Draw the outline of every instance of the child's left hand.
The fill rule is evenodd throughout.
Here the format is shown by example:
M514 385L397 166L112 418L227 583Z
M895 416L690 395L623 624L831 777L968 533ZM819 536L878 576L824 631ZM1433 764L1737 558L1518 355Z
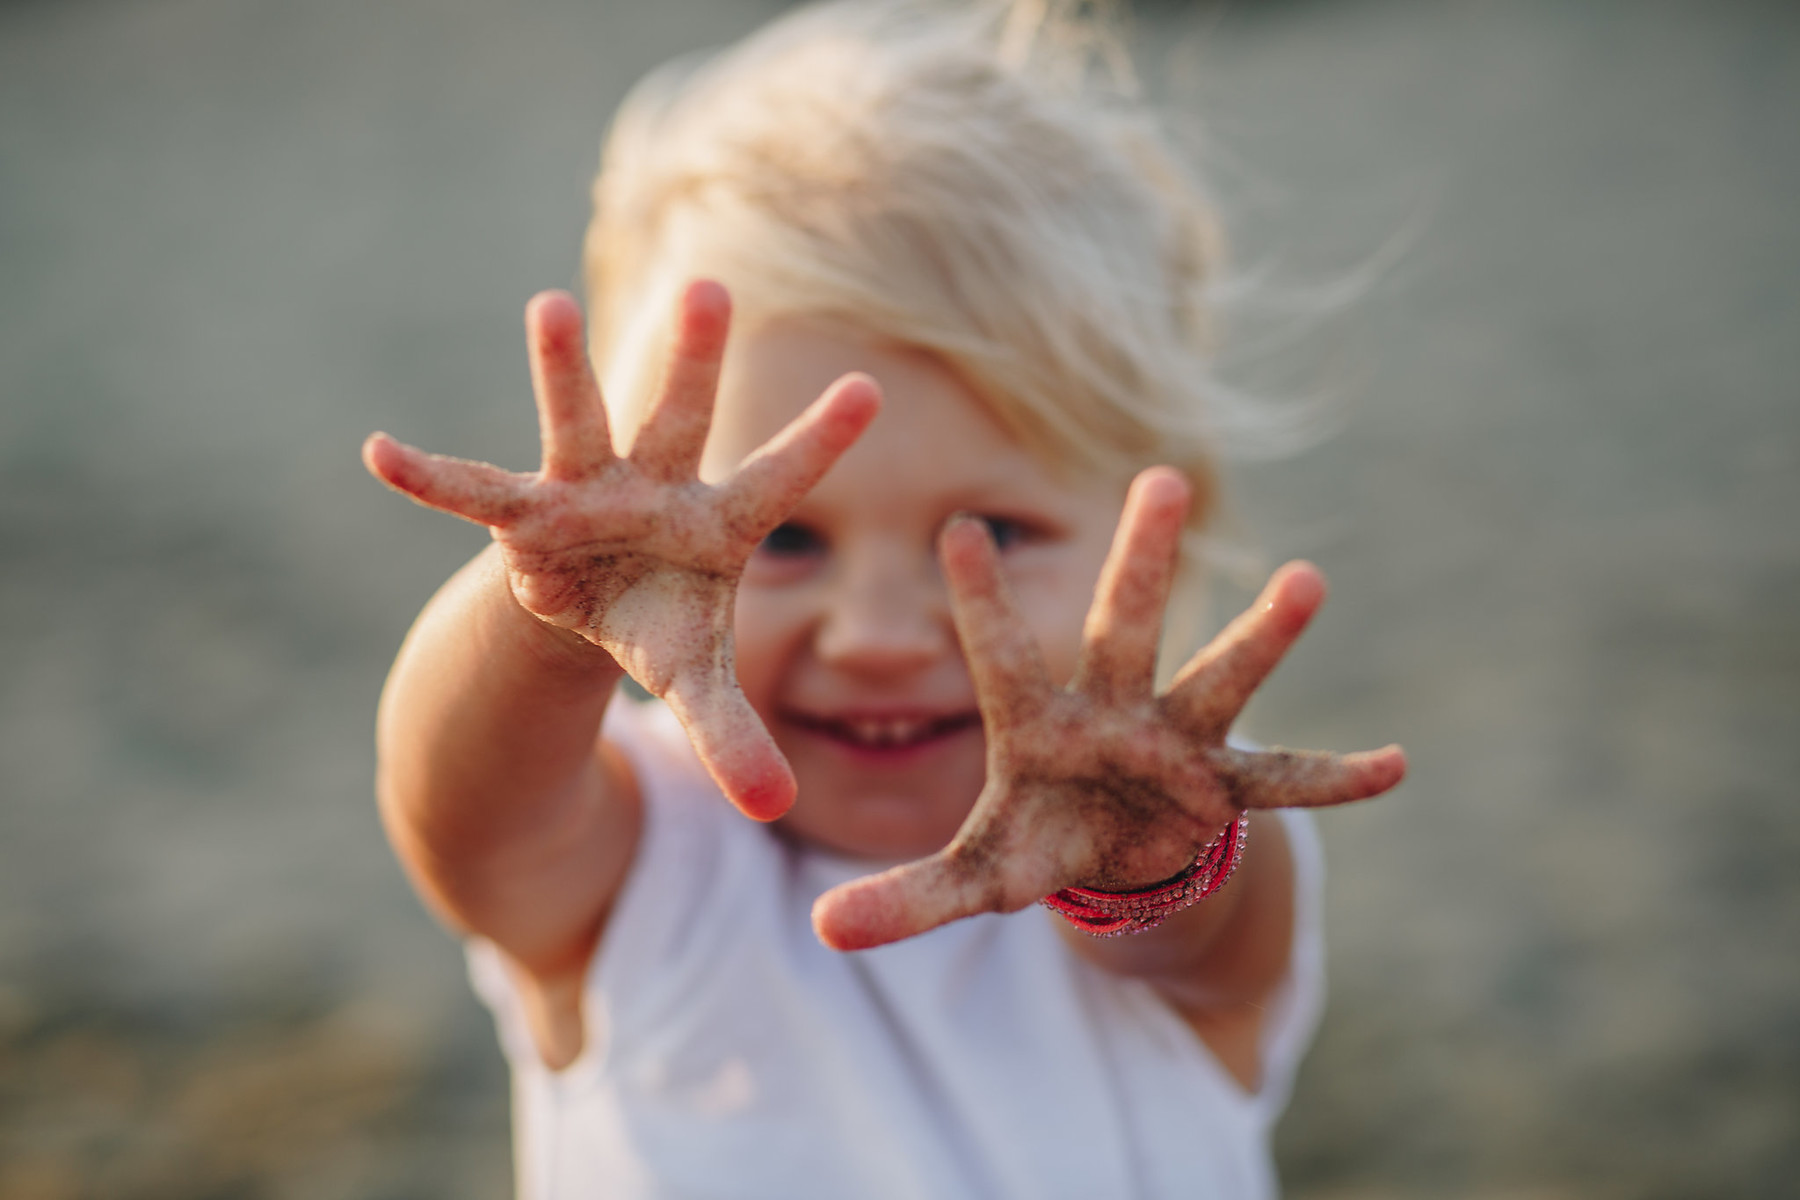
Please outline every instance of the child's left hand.
M1121 890L1150 886L1187 868L1199 850L1245 809L1330 806L1378 795L1401 781L1406 761L1398 746L1348 755L1279 749L1251 752L1225 745L1227 731L1252 694L1288 650L1324 598L1323 579L1311 565L1293 562L1277 572L1255 604L1185 665L1166 694L1154 694L1154 675L1161 625L1188 500L1186 481L1169 468L1155 468L1135 480L1088 616L1074 678L1065 688L1054 685L1000 573L992 541L981 522L961 518L946 528L939 546L954 603L955 620L978 697L987 740L988 781L954 841L934 856L837 887L816 902L813 923L822 940L837 949L860 949L893 942L979 912L1016 912L1069 885Z

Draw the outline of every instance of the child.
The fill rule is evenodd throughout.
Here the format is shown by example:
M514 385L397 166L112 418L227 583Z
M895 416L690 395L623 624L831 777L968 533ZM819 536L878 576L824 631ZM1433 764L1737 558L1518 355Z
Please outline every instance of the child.
M1319 1004L1318 866L1308 825L1267 809L1340 803L1386 791L1405 771L1399 748L1348 756L1228 747L1228 726L1323 598L1318 572L1294 563L1158 696L1159 629L1181 552L1214 512L1212 456L1231 424L1205 386L1202 295L1217 261L1207 209L1140 109L1103 80L1092 27L1030 11L854 4L800 12L704 67L652 78L626 105L608 145L587 245L590 333L569 296L540 294L525 315L544 457L533 476L425 454L377 434L364 449L374 474L419 501L491 527L495 541L431 600L398 656L379 714L381 809L392 841L423 896L470 944L476 984L497 1013L514 1076L521 1194L543 1196L1013 1197L1258 1196L1275 1190L1266 1141ZM627 673L661 702L614 698Z

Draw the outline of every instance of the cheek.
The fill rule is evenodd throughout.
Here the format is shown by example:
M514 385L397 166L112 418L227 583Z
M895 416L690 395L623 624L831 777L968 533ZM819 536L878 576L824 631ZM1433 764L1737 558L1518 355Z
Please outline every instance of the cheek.
M1097 529L1093 534L1057 548L1056 553L1035 562L1021 561L1009 578L1027 624L1042 651L1048 672L1058 687L1067 683L1072 676L1080 650L1082 632L1110 541Z
M1052 680L1058 686L1066 684L1072 676L1079 651L1091 589L1071 580L1046 581L1037 587L1029 579L1021 579L1015 584L1014 591L1019 600L1026 623L1037 642Z
M741 584L734 614L734 660L740 683L751 704L762 711L771 703L779 685L784 663L791 659L803 634L803 623L794 618L798 605L782 602L781 598L768 590Z

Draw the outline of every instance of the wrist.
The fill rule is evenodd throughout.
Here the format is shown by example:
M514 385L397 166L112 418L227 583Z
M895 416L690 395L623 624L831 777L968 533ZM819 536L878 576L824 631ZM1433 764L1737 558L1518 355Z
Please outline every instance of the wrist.
M482 591L487 594L492 628L540 668L598 687L612 688L625 673L610 653L577 631L555 624L526 608L514 591L499 545L491 545L479 558Z
M1175 875L1141 888L1118 890L1077 887L1066 887L1041 901L1084 932L1104 938L1153 929L1168 918L1210 897L1230 879L1243 853L1248 827L1248 813L1242 813L1198 851L1191 864Z
M593 675L597 678L604 677L609 683L615 683L626 673L610 653L579 632L553 623L526 610L515 602L519 612L536 626L536 635L532 640L531 650L545 666L581 675Z

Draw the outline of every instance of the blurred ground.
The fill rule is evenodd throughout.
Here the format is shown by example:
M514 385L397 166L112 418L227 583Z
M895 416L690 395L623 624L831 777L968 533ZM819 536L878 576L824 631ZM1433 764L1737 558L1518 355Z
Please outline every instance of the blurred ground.
M1800 10L1788 5L1247 0L1234 6L1150 6L1151 74L1208 123L1245 258L1289 282L1333 278L1397 241L1399 261L1268 382L1350 397L1346 432L1302 461L1244 471L1245 505L1275 555L1309 554L1333 576L1335 600L1253 714L1264 737L1343 748L1403 740L1416 766L1401 795L1324 821L1332 862L1333 1005L1278 1145L1297 1197L1782 1196L1800 1172L1800 220ZM507 1191L505 1074L452 944L419 912L381 842L369 797L371 711L387 661L412 613L481 535L394 500L363 477L354 450L369 428L520 467L536 461L517 315L532 290L572 282L588 175L607 113L630 80L673 52L730 39L776 10L768 0L562 3L17 0L0 7L0 1197L492 1197Z

